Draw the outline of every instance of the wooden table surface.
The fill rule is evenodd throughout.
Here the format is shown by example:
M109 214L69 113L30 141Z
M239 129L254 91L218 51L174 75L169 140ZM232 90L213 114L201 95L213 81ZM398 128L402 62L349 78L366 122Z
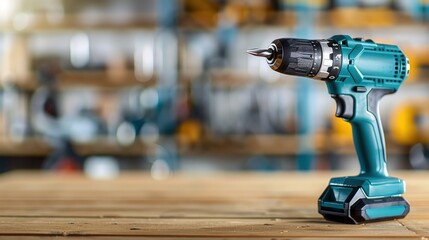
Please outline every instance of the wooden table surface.
M317 199L327 184L330 177L343 175L337 172L322 172L300 173L292 172L270 173L184 174L176 174L166 180L154 180L146 173L125 173L113 180L95 181L78 174L70 175L34 172L14 172L0 175L0 238L9 239L37 239L45 237L91 239L129 239L135 237L141 239L173 239L177 237L184 239L268 239L361 238L396 238L429 239L429 172L398 172L391 174L407 180L407 192L405 196L411 205L411 212L405 219L376 223L357 225L349 225L325 221L317 212Z

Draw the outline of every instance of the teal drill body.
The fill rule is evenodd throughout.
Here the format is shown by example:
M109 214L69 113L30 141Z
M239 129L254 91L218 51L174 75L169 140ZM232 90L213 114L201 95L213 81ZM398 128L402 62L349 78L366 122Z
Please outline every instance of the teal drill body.
M328 186L319 199L318 203L319 211L326 219L349 223L356 223L385 220L405 217L409 210L409 203L401 196L405 191L405 183L400 179L388 176L386 164L386 153L384 137L379 111L379 102L382 97L388 94L395 93L409 74L409 64L408 59L398 46L375 43L371 40L365 40L344 35L336 35L328 39L322 40L288 39L276 39L267 50L250 50L250 54L266 57L268 63L273 70L287 74L310 77L325 81L330 95L335 99L337 107L336 116L342 118L352 125L354 144L361 168L358 176L352 176L332 178Z

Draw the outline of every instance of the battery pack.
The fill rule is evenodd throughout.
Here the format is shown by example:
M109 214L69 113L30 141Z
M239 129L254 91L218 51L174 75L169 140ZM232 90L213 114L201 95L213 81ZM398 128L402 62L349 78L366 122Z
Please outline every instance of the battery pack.
M319 199L318 204L318 212L327 220L345 223L357 224L361 223L383 221L387 220L404 218L410 212L410 204L401 196L384 197L372 198L368 198L361 187L328 186Z

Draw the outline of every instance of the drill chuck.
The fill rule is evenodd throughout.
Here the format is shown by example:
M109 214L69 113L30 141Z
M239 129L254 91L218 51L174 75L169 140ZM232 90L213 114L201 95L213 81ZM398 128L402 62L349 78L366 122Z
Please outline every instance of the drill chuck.
M266 58L269 65L273 70L284 74L309 77L324 80L333 80L337 78L341 68L341 49L338 43L333 40L313 40L290 38L281 38L273 41L270 45L268 49L253 49L248 51L249 54Z

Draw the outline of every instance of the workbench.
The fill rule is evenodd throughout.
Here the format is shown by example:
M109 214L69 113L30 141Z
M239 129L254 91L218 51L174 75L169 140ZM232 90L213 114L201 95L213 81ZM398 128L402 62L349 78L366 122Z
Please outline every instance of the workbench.
M261 239L308 239L323 238L327 239L351 237L356 238L399 238L422 239L429 238L429 172L396 172L392 175L405 179L407 183L407 192L405 196L412 206L410 214L404 219L357 225L342 224L325 221L317 212L317 199L326 186L330 177L351 173L327 172L311 172L307 173L287 172L263 173L176 173L164 180L155 180L147 173L124 173L112 180L92 180L81 174L67 174L39 172L14 172L0 175L0 239L39 239L43 237L61 238L65 236L82 239L130 239L134 237L141 239L173 239L177 237L184 239Z

